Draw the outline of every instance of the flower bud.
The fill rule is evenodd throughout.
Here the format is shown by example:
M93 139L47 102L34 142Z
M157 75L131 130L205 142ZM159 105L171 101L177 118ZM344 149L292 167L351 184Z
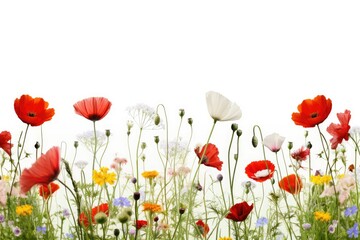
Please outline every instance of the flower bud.
M185 110L183 109L179 109L179 116L182 118L185 114Z
M159 136L154 136L154 140L157 145L159 142Z
M193 119L192 118L188 118L188 124L191 125L193 124Z
M40 143L38 142L36 142L34 146L36 148L34 149L39 149L40 147Z
M117 217L117 218L119 221L119 222L123 223L127 223L129 219L129 215L128 214L127 215L125 211L121 211Z
M238 154L234 154L234 159L237 160L238 160Z
M136 184L137 180L134 176L131 180L132 183L135 184Z
M195 187L198 191L202 191L202 187L199 182Z
M124 207L122 211L126 213L129 217L132 216L132 211L131 207L126 207L125 209Z
M217 177L217 179L220 183L223 179L223 175L222 174L218 174Z
M288 148L290 151L293 147L293 142L288 142Z
M309 140L306 147L309 149L313 148L312 147L312 145L310 141Z
M155 221L153 222L157 222L159 219L158 215L157 217L156 215L153 220Z
M114 231L114 236L117 237L120 235L120 230L117 228L115 228Z
M271 178L271 184L274 184L275 183L275 179L273 178Z
M105 132L106 137L109 137L111 134L110 130L108 129L106 129Z
M140 199L140 192L135 192L133 195L135 201L136 199L136 201Z
M258 140L256 136L254 135L252 138L252 144L254 148L256 148L258 144Z
M160 116L157 114L156 113L154 120L154 122L156 126L160 124Z
M78 141L74 141L74 147L77 148L79 144Z
M306 130L304 134L305 138L308 137L308 131Z
M242 134L242 130L238 129L236 132L236 133L239 138Z
M231 125L231 129L233 132L237 130L238 128L238 124L234 123L232 124Z
M142 142L141 145L141 149L143 149L143 151L146 147L147 146L145 142Z
M96 223L98 224L102 224L106 223L107 219L107 215L103 212L98 212L94 217Z
M180 207L182 208L179 209L179 214L181 215L185 213L185 208Z

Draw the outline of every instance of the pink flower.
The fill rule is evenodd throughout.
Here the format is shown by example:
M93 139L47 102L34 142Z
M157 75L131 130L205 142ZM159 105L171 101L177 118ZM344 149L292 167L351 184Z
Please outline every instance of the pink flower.
M283 143L285 139L285 137L283 137L276 133L273 133L273 134L266 136L263 141L263 144L273 152L278 152L280 150Z
M295 151L291 153L291 157L297 161L305 161L310 154L310 149L303 146L302 147Z
M327 130L328 133L332 135L332 137L330 140L332 149L336 149L338 145L343 141L341 140L346 140L346 142L349 138L349 133L350 127L349 123L351 116L350 111L346 109L344 113L337 113L337 116L339 120L340 124L331 123L326 130Z

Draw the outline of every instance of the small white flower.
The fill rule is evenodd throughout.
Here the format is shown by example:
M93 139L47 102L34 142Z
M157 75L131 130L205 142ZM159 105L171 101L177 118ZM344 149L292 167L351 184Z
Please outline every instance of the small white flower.
M80 170L82 170L87 166L88 162L84 160L79 160L74 163Z
M235 103L230 101L230 100L219 93L212 91L210 91L206 93L206 99L208 111L210 115L214 120L219 121L226 121L237 120L241 118L242 114L240 107Z
M285 137L278 135L280 134L274 133L273 134L266 136L263 141L264 146L265 146L273 152L278 152L280 150L283 143L285 139Z
M127 110L128 114L132 117L133 121L137 124L139 128L144 130L147 129L162 129L164 128L163 124L160 119L160 123L157 125L155 125L155 118L157 115L154 109L149 106L145 104L137 104L137 105L130 107L127 108ZM129 126L129 120L128 122L128 128Z

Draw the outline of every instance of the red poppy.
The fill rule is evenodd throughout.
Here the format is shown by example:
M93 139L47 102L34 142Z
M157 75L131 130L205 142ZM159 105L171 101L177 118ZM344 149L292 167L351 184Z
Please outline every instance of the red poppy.
M34 185L41 184L49 184L56 179L60 172L60 151L59 147L53 147L44 154L38 158L34 164L28 169L24 169L20 177L20 184L21 192L24 193L28 192Z
M302 147L295 151L291 153L291 157L297 161L305 161L310 154L310 149L306 147L302 146Z
M137 220L135 225L136 229L140 229L147 226L147 221L145 220Z
M23 95L19 98L21 99L17 98L14 102L14 108L17 115L21 121L32 126L39 126L43 124L44 122L49 121L51 120L55 113L55 110L52 108L48 108L49 103L43 100L45 99L39 97L33 98L31 96L27 95Z
M100 212L102 212L109 216L109 208L108 203L104 203L92 208L91 213L91 220L92 224L95 224L95 215ZM89 225L89 220L90 216L84 212L82 212L79 217L79 220L81 224L85 227L88 227Z
M245 220L252 210L253 208L253 204L249 205L246 201L243 201L243 202L235 204L230 208L230 212L226 215L226 218L232 220L236 222L243 221Z
M48 197L49 197L60 188L59 185L53 182L49 183L51 184L44 184L39 187L39 195L43 197L44 199L48 199Z
M344 113L337 113L337 117L338 117L340 124L331 123L326 130L332 137L330 140L332 149L336 149L338 145L343 141L341 140L346 140L346 142L349 138L349 133L350 127L349 123L351 116L350 111L346 109Z
M218 156L219 152L217 147L213 144L210 143L206 145L201 148L201 150L200 151L200 147L195 148L195 152L199 159L201 159L201 164L203 164L207 166L216 168L221 171L223 162L221 161L220 160ZM205 147L206 149L206 153L204 155Z
M210 230L208 224L204 223L202 220L198 220L196 223L197 226L201 234L205 237Z
M292 113L292 119L296 125L299 125L305 127L303 128L308 128L313 127L321 123L327 118L331 111L332 107L332 103L331 99L325 99L327 98L323 95L319 95L312 99L306 99L302 101L302 102L297 108L299 112L296 112Z
M12 136L11 136L10 132L6 131L2 131L0 134L0 148L2 148L10 157L11 155L11 149L13 145L8 141L10 141Z
M107 98L101 97L92 97L90 98L84 99L74 104L73 106L77 114L84 117L89 120L93 121L97 121L103 119L108 113L112 104L111 103Z
M283 178L279 181L279 187L284 190L292 194L298 194L301 190L303 186L302 180L301 179L298 175L294 174L291 174Z
M263 182L267 180L272 178L275 170L275 166L271 161L267 160L260 160L258 161L254 161L247 165L245 169L245 173L246 173L248 177L258 182Z

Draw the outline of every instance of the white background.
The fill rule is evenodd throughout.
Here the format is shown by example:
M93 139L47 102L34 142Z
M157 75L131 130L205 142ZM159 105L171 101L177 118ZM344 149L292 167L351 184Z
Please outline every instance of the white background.
M360 116L359 102L360 28L360 3L356 1L64 1L0 1L0 130L11 131L14 143L25 126L17 117L13 109L14 100L24 94L44 98L56 112L54 118L43 125L45 150L64 141L71 145L79 133L92 129L91 122L75 114L72 105L83 98L95 96L107 97L113 104L109 114L97 125L99 130L110 129L113 135L110 155L127 156L126 141L126 122L129 118L125 110L129 106L139 103L145 103L155 108L157 104L164 104L172 121L170 128L176 132L178 108L184 108L186 112L185 118L192 117L194 121L195 136L192 145L206 141L212 121L207 112L205 98L205 93L210 90L218 91L239 104L244 116L237 122L244 133L243 139L244 163L255 160L250 143L252 126L259 123L265 135L277 132L300 147L304 128L294 125L290 117L302 100L322 93L333 100L333 110L323 126L324 131L330 122L337 121L336 113L348 109L352 111L351 125L358 125ZM219 151L225 159L230 132L228 123L220 123L214 134L214 143L225 146ZM40 128L31 128L29 135L39 136ZM316 131L310 128L313 137L317 139ZM258 149L255 156L263 156Z

